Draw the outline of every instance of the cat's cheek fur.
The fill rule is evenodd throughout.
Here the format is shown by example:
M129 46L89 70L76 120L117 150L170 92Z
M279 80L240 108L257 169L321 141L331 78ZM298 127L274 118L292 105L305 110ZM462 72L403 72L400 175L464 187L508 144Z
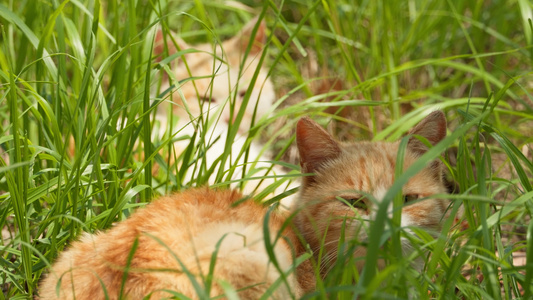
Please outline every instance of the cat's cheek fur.
M402 227L410 226L414 226L429 229L434 232L440 230L443 219L445 212L445 204L443 200L431 199L427 199L419 202L413 205L409 205L405 206L402 210Z

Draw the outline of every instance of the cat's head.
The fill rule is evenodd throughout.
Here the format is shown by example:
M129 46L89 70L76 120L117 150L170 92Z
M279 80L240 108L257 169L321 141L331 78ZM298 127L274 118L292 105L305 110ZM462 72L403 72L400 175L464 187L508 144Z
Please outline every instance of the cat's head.
M383 198L393 183L397 158L400 142L358 142L342 143L338 142L318 124L308 118L303 118L297 124L297 143L299 151L302 173L313 173L314 175L304 177L300 191L300 196L295 204L296 218L296 225L315 252L323 245L325 252L325 261L335 262L338 242L342 234L348 239L356 239L364 243L367 238L367 230L376 213L377 205ZM405 201L402 211L401 226L415 226L434 231L439 229L448 205L448 201L430 198L432 194L444 194L446 190L443 180L443 167L440 161L433 161L411 179L402 187ZM430 114L408 133L412 135L409 140L405 153L403 170L407 170L428 148L414 135L425 137L433 146L446 136L446 122L443 112L437 111ZM360 257L366 255L366 248L362 246L355 249L354 255ZM362 269L363 261L357 267Z
M185 53L174 60L171 64L173 74L178 82L172 82L177 88L172 91L173 109L175 114L188 120L190 119L184 107L185 101L195 119L202 113L205 117L209 111L209 118L220 118L221 122L230 123L230 102L234 104L234 118L241 106L247 91L251 88L251 93L243 121L239 127L248 129L257 104L256 118L261 117L264 113L269 111L275 97L273 86L267 75L267 70L258 64L266 42L267 35L264 21L259 24L254 37L253 33L258 19L253 19L235 36L216 45L210 43L193 45L189 45L184 41L176 37L174 39L180 51ZM156 35L154 54L161 56L165 53L164 34L160 29ZM178 50L170 37L165 37L169 55L177 54ZM260 71L253 86L250 86L255 72L260 67ZM165 76L166 80L162 90L169 86L169 78ZM253 35L253 39L250 51L246 50Z

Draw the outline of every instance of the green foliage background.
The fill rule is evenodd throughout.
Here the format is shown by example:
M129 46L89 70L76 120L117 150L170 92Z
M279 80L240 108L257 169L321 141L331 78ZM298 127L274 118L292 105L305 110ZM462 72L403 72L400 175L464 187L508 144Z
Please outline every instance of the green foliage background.
M171 163L167 154L173 155L170 139L152 141L150 116L167 92L155 94L164 65L151 58L154 25L168 26L190 43L222 40L235 34L254 15L266 21L270 31L264 61L278 92L277 110L268 118L260 119L250 131L248 139L261 138L289 168L298 169L291 145L297 118L306 114L331 127L341 139L396 140L431 110L444 109L449 120L450 136L434 150L435 157L446 148L456 149L447 164L450 178L457 182L460 191L450 197L465 206L462 230L447 221L444 232L437 239L418 231L418 245L432 252L421 274L408 267L413 258L391 259L388 269L359 274L345 265L337 266L325 280L319 279L318 291L305 298L376 299L419 298L426 299L529 299L532 295L533 258L531 217L533 206L531 143L533 130L532 63L532 3L526 0L492 1L336 1L193 1L1 0L0 5L0 226L4 230L0 244L0 299L26 299L35 296L38 282L50 263L80 232L106 229L158 195L205 183L213 175L221 187L231 177L206 170L193 182L184 182L182 166L195 167L195 157L201 154L201 139L192 141L190 149ZM513 256L523 256L527 265L514 263ZM379 246L380 235L368 243ZM393 246L377 251L400 251ZM377 230L385 225L384 219L375 225ZM221 153L222 162L232 153ZM161 169L152 177L153 167Z

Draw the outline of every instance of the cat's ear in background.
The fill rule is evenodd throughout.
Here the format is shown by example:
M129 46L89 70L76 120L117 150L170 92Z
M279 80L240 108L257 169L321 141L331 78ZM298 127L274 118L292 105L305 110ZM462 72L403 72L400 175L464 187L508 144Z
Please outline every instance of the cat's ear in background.
M325 163L338 157L342 152L340 145L331 135L318 124L308 117L304 117L297 122L296 139L300 157L300 162L302 173L314 173L322 167Z
M247 23L243 28L232 40L236 45L238 49L241 53L245 53L247 49L254 32L254 29L258 21L258 17L255 17ZM252 46L248 55L256 55L261 53L264 48L266 44L267 38L266 27L266 23L263 19L258 26L257 30L254 37Z
M425 138L433 145L435 145L443 139L446 135L446 121L444 113L441 111L434 111L426 117L419 123L413 128L409 132L410 135L416 135L421 136ZM418 154L424 154L429 148L417 138L413 136L409 140L408 144L408 148L412 151Z
M168 47L168 56L172 55L178 52L178 46L180 51L181 50L192 48L187 43L170 31L164 32L162 27L158 26L155 37L154 44L153 55L158 57L158 61L161 61L163 55L165 55L165 40L166 42L166 47ZM174 45L173 38L176 43Z

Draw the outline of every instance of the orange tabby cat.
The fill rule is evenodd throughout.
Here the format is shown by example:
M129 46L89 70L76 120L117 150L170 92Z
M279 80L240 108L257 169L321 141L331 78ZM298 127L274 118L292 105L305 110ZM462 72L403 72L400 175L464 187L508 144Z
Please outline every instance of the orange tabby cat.
M338 143L320 126L308 118L304 118L299 123L297 129L297 137L302 173L312 173L316 175L303 178L299 197L293 209L298 213L295 223L314 253L319 253L319 248L324 244L324 248L322 271L326 272L336 259L338 242L344 225L346 240L353 238L363 241L367 238L368 220L372 220L375 216L377 206L393 183L399 142L366 142ZM439 229L449 201L428 198L422 201L415 201L439 193L446 193L443 177L442 164L438 161L434 161L410 179L403 189L405 205L402 211L401 226L415 226L434 231ZM446 122L443 112L437 111L429 115L410 131L410 134L425 137L433 146L446 136ZM407 147L403 167L405 171L427 148L418 138L411 137ZM357 247L354 254L358 258L366 255L366 247ZM362 269L364 261L358 260L358 270ZM371 195L372 199L362 196ZM406 242L404 248L410 247ZM344 203L339 198L345 199Z
M60 255L51 272L42 283L39 292L42 299L103 299L106 294L111 300L122 296L131 300L149 296L155 299L173 296L167 290L175 291L190 297L198 297L189 275L197 281L201 289L205 289L205 282L211 279L213 283L208 296L224 295L222 281L234 287L242 299L259 299L280 277L280 273L271 261L266 249L263 225L268 209L250 200L235 204L242 197L237 192L199 188L156 200L107 232L94 235L87 234ZM299 198L295 204L295 224L313 251L318 252L326 228L325 251L329 258L327 262L334 261L343 221L346 225L346 237L364 239L365 235L356 216L372 219L374 205L365 199L357 201L362 196L356 191L364 191L374 196L378 202L392 183L399 143L372 142L339 143L317 124L308 118L303 118L297 125L297 141L301 159L302 172L315 174L304 178ZM309 261L302 263L294 273L287 272L293 267L294 258L302 254L304 248L289 225L273 249L279 269L288 275L287 282L276 287L272 298L283 299L298 297L314 288L315 273ZM436 230L448 204L440 200L426 199L403 208L402 225L413 225ZM410 180L403 188L408 200L446 192L443 185L440 162L433 162ZM410 132L422 136L434 145L446 135L446 123L442 111L430 114ZM410 138L405 158L405 169L427 148L417 138ZM272 240L281 231L287 216L274 210L269 218L268 232ZM209 273L213 253L218 249L212 278L205 278ZM338 195L351 203L351 207L337 199ZM364 256L364 249L359 249L354 255Z

